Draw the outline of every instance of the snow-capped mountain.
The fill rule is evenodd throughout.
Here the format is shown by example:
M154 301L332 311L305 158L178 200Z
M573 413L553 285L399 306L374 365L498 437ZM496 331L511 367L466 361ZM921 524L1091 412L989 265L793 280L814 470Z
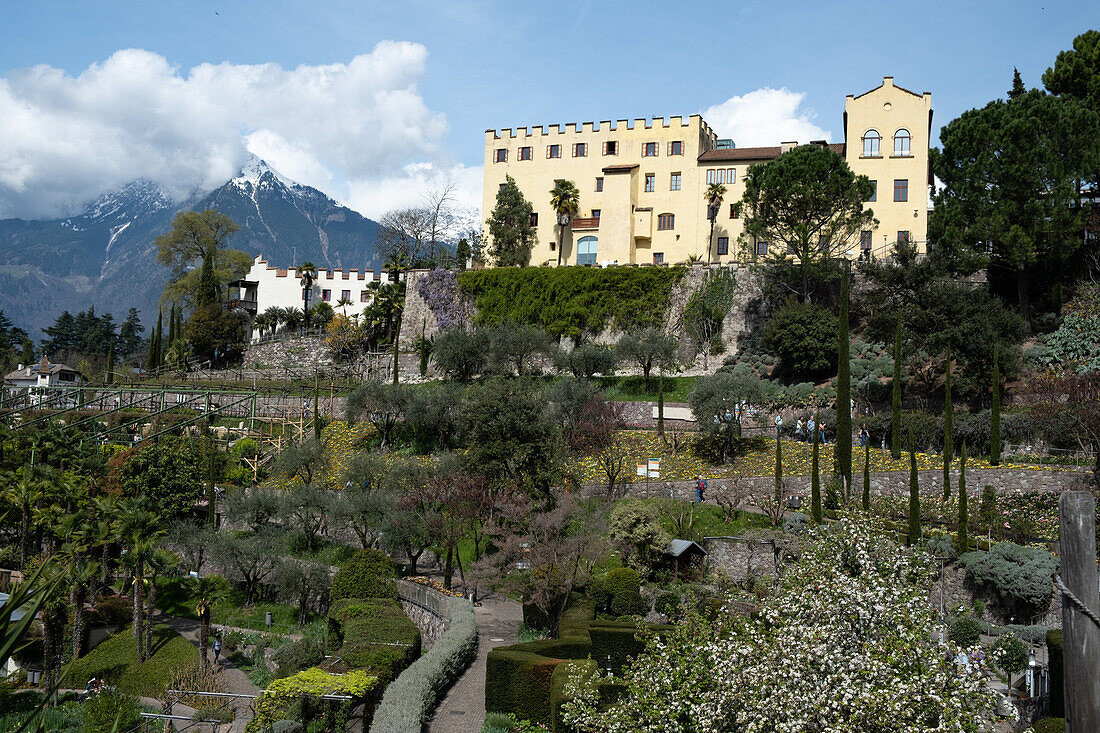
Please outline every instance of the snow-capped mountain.
M169 270L156 263L155 238L169 230L173 216L180 210L216 208L234 220L241 229L230 237L229 246L255 255L262 253L270 263L288 266L310 259L319 267L378 267L374 248L378 224L340 205L316 189L291 181L254 156L233 179L211 192L174 203L155 182L137 180L90 203L80 216L44 221L0 219L0 310L38 339L38 329L50 325L63 309L74 310L94 305L98 312L112 312L119 321L131 306L139 308L147 325L156 319L157 303Z

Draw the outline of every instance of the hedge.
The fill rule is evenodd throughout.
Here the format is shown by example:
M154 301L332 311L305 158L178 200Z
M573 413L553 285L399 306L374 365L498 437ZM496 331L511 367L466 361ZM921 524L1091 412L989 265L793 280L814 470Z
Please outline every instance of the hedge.
M315 700L321 695L344 695L367 702L367 709L371 708L370 701L376 694L379 687L379 678L365 671L355 671L340 675L333 674L317 668L311 668L292 676L276 680L267 687L256 701L254 716L246 728L248 732L269 730L279 720L288 713L288 709L297 702L309 699ZM312 719L313 715L305 716Z
M681 265L667 268L636 268L624 267L602 268L569 267L551 268L495 268L459 273L458 280L461 290L474 298L478 311L477 322L493 325L509 322L537 325L554 337L567 336L574 338L598 334L609 327L622 331L662 326L673 285L682 278L686 270Z
M337 571L333 579L330 596L333 601L345 598L384 598L397 599L397 593L393 580L396 576L396 569L392 560L382 552L370 548L359 551Z
M464 599L447 598L448 629L427 652L406 669L397 679L388 686L377 709L370 729L372 733L419 733L427 723L444 692L465 670L477 655L478 639L476 620L472 605Z
M404 612L398 601L387 599L340 599L333 604L329 617L329 638L335 642L336 653L349 668L369 669L385 683L392 679L421 655L421 639L419 630Z
M487 712L513 713L518 718L549 725L553 723L555 712L552 703L552 679L558 666L568 660L591 660L602 671L609 663L617 674L630 660L644 650L647 641L638 637L639 628L632 622L610 622L596 621L583 624L562 623L562 638L537 641L495 648L487 656L485 697ZM671 627L646 624L646 630L659 631Z
M561 717L561 708L569 698L565 691L566 686L571 678L581 676L583 684L596 686L601 708L612 704L627 691L626 685L603 676L603 669L593 660L569 660L557 665L551 678L550 705L552 713L551 730L557 733L573 730L563 724Z

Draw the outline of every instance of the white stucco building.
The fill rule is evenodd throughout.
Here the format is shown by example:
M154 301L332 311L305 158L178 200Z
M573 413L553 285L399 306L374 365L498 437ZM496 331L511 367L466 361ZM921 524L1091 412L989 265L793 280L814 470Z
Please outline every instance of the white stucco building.
M40 363L33 365L19 364L17 369L4 376L4 389L9 397L21 396L29 392L35 402L43 398L50 391L57 388L74 388L82 385L87 381L80 371L59 363L51 363L44 355Z

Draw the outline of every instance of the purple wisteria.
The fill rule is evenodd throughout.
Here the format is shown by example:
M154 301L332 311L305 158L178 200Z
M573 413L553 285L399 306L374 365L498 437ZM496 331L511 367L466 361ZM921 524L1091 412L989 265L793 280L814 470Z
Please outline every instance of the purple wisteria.
M463 328L468 325L473 314L471 306L460 290L455 273L445 269L434 269L418 280L417 289L419 294L436 318L439 330L444 331L454 328Z

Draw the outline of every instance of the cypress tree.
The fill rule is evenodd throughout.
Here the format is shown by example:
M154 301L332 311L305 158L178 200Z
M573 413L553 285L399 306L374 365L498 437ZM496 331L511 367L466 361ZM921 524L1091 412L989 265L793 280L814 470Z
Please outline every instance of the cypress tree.
M951 390L951 351L949 346L947 352L945 370L945 396L944 419L943 460L943 497L945 501L951 496L950 482L950 468L954 453L953 438L953 408Z
M658 414L657 433L659 438L664 438L664 398L663 375L663 369L659 369L658 380Z
M961 554L967 552L969 543L968 536L968 499L965 478L965 469L967 458L967 449L965 440L961 443L960 464L960 473L958 483L958 490L959 494L958 507L957 552Z
M1001 444L1001 405L999 359L999 345L995 341L994 348L992 382L992 401L990 435L990 463L995 466L1000 464Z
M146 371L152 371L158 367L159 351L159 331L163 315L161 310L158 314L158 319L157 326L153 328L150 334L146 365Z
M819 464L819 445L818 438L820 421L819 414L819 410L815 414L815 425L812 440L811 490L811 515L814 522L820 525L823 521L822 500L820 487Z
M782 501L782 496L783 492L782 488L783 482L782 455L781 441L777 432L776 443L775 470L775 500L778 502Z
M218 299L218 283L214 272L213 255L213 249L208 249L203 259L198 286L194 301L195 306L199 308L216 303Z
M427 341L425 337L425 325L423 324L418 344L419 358L419 372L421 377L426 376L428 364L428 354Z
M115 345L113 341L109 344L109 348L105 373L105 383L112 384L114 380L115 360Z
M168 349L170 349L176 338L176 306L174 303L170 308L167 340L161 344L162 350L162 361L163 359L163 354L167 352Z
M901 353L902 315L900 311L898 315L893 356L894 362L892 385L891 430L891 455L894 460L900 459L902 450L901 425Z
M921 538L920 505L919 487L916 456L913 446L912 433L910 429L908 437L908 447L910 455L910 487L908 525L908 535L907 539L910 546L917 544Z
M314 422L314 435L315 439L320 440L322 436L322 430L323 428L320 414L319 413L319 387L315 386L313 410Z
M395 326L393 342L393 384L396 385L399 383L399 339L401 324L401 319L399 316L395 322Z
M837 407L836 427L837 435L834 457L834 472L840 476L844 483L844 495L846 500L850 495L852 483L852 428L850 386L849 290L849 278L848 263L845 259L842 274L838 326L838 348Z
M863 487L862 504L864 511L870 512L870 472L869 468L870 458L870 440L868 440L864 450Z

